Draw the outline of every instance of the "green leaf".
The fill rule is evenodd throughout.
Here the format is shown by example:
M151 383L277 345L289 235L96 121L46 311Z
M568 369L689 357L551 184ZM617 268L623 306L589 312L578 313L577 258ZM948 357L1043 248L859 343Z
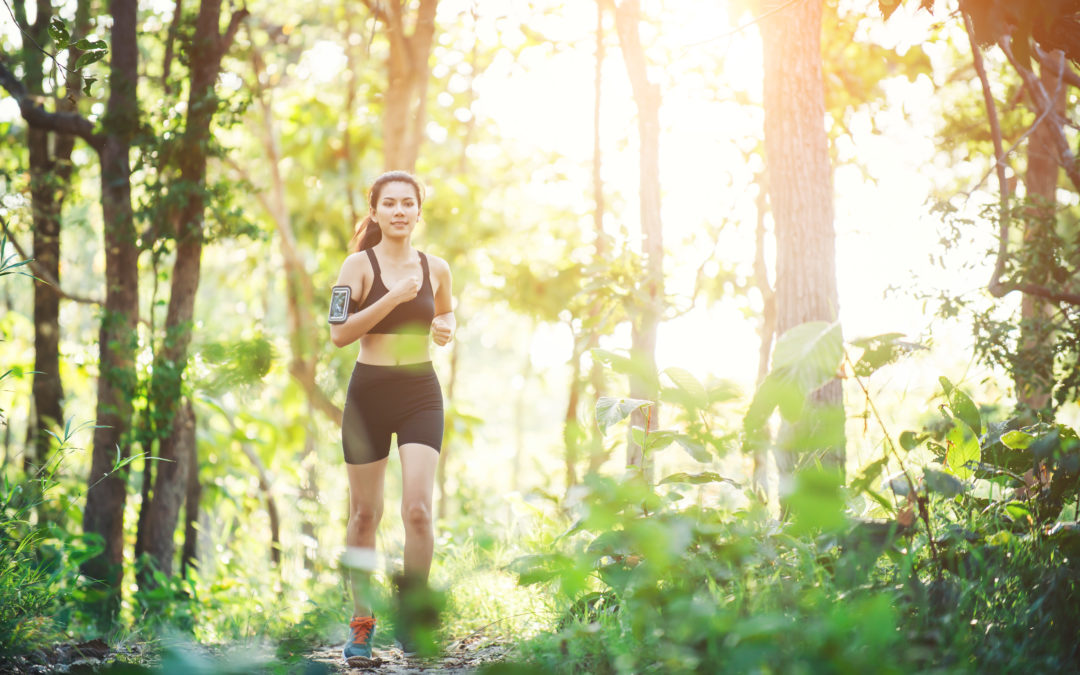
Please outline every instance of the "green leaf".
M58 17L53 17L48 28L48 34L54 41L59 49L67 48L70 42L70 35L63 20Z
M954 387L949 379L943 376L939 376L939 382L942 386L947 398L951 393Z
M83 94L87 96L92 96L91 87L97 80L93 77L85 78L84 83L82 89Z
M785 332L778 340L773 352L772 363L772 372L783 371L806 392L814 391L835 377L843 356L843 346L840 326L838 322L830 323L818 321L801 324Z
M107 50L107 45L105 41L101 40L91 40L84 37L75 44L76 48L86 51L101 50Z
M669 367L662 373L672 380L676 387L687 395L688 401L693 407L704 408L708 406L709 400L708 394L703 384L693 375L690 372L678 367Z
M1003 444L1010 449L1019 450L1027 449L1036 438L1026 433L1019 431L1011 431L1002 435L1000 439Z
M949 469L957 478L964 479L972 477L973 471L968 467L969 462L979 462L981 458L981 449L977 438L971 428L966 423L960 422L953 426L946 436L947 443L946 461Z
M635 410L652 405L650 401L646 400L627 398L599 397L596 406L596 421L603 435L610 427L626 418Z
M982 431L982 426L981 417L977 407L971 399L962 391L958 388L953 388L949 396L949 404L954 416L959 418L965 422L974 431L976 435L981 435Z
M106 50L87 51L78 57L75 64L74 69L79 70L100 60L107 54Z
M841 528L845 522L845 504L842 492L843 477L841 472L824 469L808 468L797 473L795 477L796 484L793 493L787 498L793 521L789 532L795 536L816 532L821 530L832 531Z
M920 443L927 438L927 434L918 434L912 431L905 431L900 434L899 442L902 448L909 452L917 448Z
M902 341L904 334L900 333L887 333L885 334L852 340L853 345L863 348L863 353L858 361L854 365L855 374L863 377L868 376L885 365L891 364L904 355L916 349L925 348L921 345Z
M714 482L721 482L730 484L737 487L742 486L738 482L714 472L703 472L694 474L690 474L683 472L678 472L665 477L658 484L681 483L685 483L697 485Z
M685 435L679 434L674 439L692 458L699 462L707 462L713 458L704 446Z
M928 489L942 495L947 498L956 496L964 491L964 485L959 479L947 473L926 467L924 470L924 480Z

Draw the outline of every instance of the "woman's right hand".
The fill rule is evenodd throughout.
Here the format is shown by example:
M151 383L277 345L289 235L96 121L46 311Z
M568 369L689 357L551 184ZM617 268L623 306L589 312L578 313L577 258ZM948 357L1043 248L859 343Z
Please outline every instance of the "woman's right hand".
M421 287L421 281L419 277L407 277L395 283L389 290L388 294L393 300L395 304L399 304L410 301L416 297Z

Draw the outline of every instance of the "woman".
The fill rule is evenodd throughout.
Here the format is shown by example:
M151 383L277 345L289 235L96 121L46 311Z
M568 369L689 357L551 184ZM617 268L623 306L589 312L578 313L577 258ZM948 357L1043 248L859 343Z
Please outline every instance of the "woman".
M361 347L349 384L342 423L342 442L350 489L350 512L346 538L353 598L353 618L350 622L350 636L343 649L344 658L369 657L376 624L367 593L370 572L374 566L375 533L382 515L385 471L392 433L396 433L403 474L402 516L405 526L404 577L412 585L426 585L433 555L432 494L443 430L443 404L440 386L429 357L429 338L440 346L451 341L456 325L452 304L450 268L444 260L415 250L410 239L420 217L423 191L418 181L408 173L395 171L380 175L369 192L370 212L349 247L356 251L344 260L336 286L347 286L352 298L346 320L331 324L331 340L339 348L359 340Z

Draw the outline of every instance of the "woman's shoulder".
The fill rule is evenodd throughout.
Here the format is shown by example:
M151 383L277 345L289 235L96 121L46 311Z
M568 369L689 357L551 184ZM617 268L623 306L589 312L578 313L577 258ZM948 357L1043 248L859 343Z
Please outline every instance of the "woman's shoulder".
M449 265L445 260L438 256L425 252L424 253L428 260L431 270L437 272L449 272Z
M366 251L360 251L352 253L345 257L341 267L341 275L351 277L355 275L366 276L372 273L372 268L371 263Z
M362 250L349 254L343 261L343 268L370 268L371 266L370 259L367 250Z

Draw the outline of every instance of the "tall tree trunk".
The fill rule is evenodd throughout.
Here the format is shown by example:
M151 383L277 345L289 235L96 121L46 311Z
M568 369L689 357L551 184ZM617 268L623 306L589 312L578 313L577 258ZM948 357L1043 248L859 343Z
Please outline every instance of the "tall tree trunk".
M645 277L641 286L639 315L633 319L631 355L642 375L632 375L630 379L631 397L653 401L653 410L647 415L639 409L631 417L631 426L657 428L659 415L655 355L657 330L662 317L664 297L662 228L660 206L659 147L660 122L659 117L661 98L659 86L648 79L646 55L639 36L640 0L625 0L614 9L620 46L628 72L638 113L640 147L639 178L642 249L645 262ZM646 465L642 447L631 436L628 442L627 466L640 466L647 477L652 470Z
M579 418L578 411L582 390L585 384L582 378L581 363L585 346L591 338L585 336L575 335L573 350L571 361L572 367L567 405L564 421L563 435L565 452L565 482L567 490L578 483L576 466L581 453L582 442L585 437L585 430Z
M198 527L202 486L198 473L199 466L198 453L194 452L189 455L189 464L187 472L187 486L184 500L185 508L185 526L184 543L181 555L181 575L186 578L188 569L192 567L197 568L199 563L198 540Z
M30 126L28 136L33 222L33 256L38 267L54 280L59 280L60 232L62 207L72 174L71 158L75 137L69 134L56 134L53 152L49 148L50 131ZM63 389L59 371L59 346L60 338L59 311L61 295L57 286L35 280L34 287L35 362L32 388L33 412L29 420L26 457L27 468L44 466L49 460L51 436L45 432L50 426L63 423ZM38 0L34 26L26 25L24 0L17 0L14 10L24 34L22 51L26 86L31 94L44 95L43 82L44 78L43 57L38 45L47 46L49 42L47 27L52 16L52 8L48 0ZM82 78L79 71L68 70L65 82L65 97L57 99L57 111L74 112L81 93ZM80 0L76 7L75 38L86 34L89 22L89 1ZM43 501L39 508L39 519L55 521L63 515ZM72 46L68 48L68 63L74 63L82 51Z
M389 51L386 62L387 88L384 94L383 145L385 170L414 170L423 138L426 121L426 96L430 70L429 61L435 30L435 18L438 0L420 0L412 17L413 28L411 34L406 27L408 5L395 0L384 4L375 0L363 0L365 4L386 27L389 44Z
M782 10L763 17L760 23L764 56L764 80L765 146L771 210L774 218L777 249L776 276L776 335L780 335L795 326L812 320L835 321L838 315L838 296L835 269L835 245L832 173L824 124L825 115L821 49L822 0L810 0L787 5ZM834 379L812 395L815 404L834 412L843 406L840 380ZM845 453L842 437L834 447L823 448L823 463L844 470ZM777 458L782 472L790 470L794 458L783 451ZM835 414L821 416L835 421Z
M190 455L195 452L195 415L191 402L182 398L181 387L186 366L201 266L207 159L210 148L210 126L217 108L217 99L214 89L221 63L247 10L241 9L234 13L224 34L220 33L221 0L202 0L196 22L190 61L190 85L183 145L178 151L179 180L169 187L175 198L182 196L177 217L166 220L176 223L176 248L163 343L157 350L151 384L151 395L161 462L157 470L151 500L142 507L149 510L145 522L146 532L139 535L156 567L170 577L175 548L174 538L180 511L187 488L187 471L191 463ZM139 578L140 588L152 588L157 584L148 570L142 570Z
M1059 165L1054 139L1062 131L1051 127L1064 118L1066 86L1061 80L1064 61L1060 51L1055 51L1042 60L1041 79L1055 109L1030 136L1025 184L1028 199L1037 202L1029 215L1024 235L1025 242L1035 242L1043 233L1043 222L1052 222L1056 211L1056 193L1059 171ZM1031 294L1024 294L1021 303L1021 323L1020 356L1022 364L1014 374L1018 402L1032 412L1048 408L1053 385L1053 357L1047 350L1048 334L1052 329L1050 316L1053 312L1054 304ZM1044 275L1029 279L1033 283L1046 286L1047 280ZM1044 271L1050 269L1046 263L1036 267Z
M596 40L594 70L593 146L592 169L592 182L594 201L593 219L595 236L594 259L599 262L604 262L607 253L606 238L603 227L605 205L602 175L601 116L602 68L605 54L604 43L604 9L602 0L598 0L595 33ZM603 448L603 440L598 427L593 425L590 436L588 473L596 472L607 458ZM597 399L603 395L603 366L594 359L590 369L590 379L593 389L593 394ZM591 350L599 345L599 330L594 330L590 336L586 349ZM590 309L590 314L595 317L603 308L598 300Z
M756 179L759 190L756 202L757 216L755 234L755 256L753 265L755 284L762 296L763 302L762 322L760 330L759 361L756 381L759 385L768 373L773 342L776 332L776 305L775 292L768 278L768 271L765 259L766 215L768 208L768 186L766 174L762 172ZM767 463L768 451L764 446L755 449L753 459L753 484L760 494L767 495Z
M83 563L83 575L99 581L102 596L96 605L107 621L114 619L120 603L123 551L123 514L126 497L126 470L114 471L115 464L129 457L132 403L136 382L135 357L138 310L138 253L131 201L129 150L138 123L138 103L136 94L138 53L136 42L137 0L110 0L110 11L113 24L111 29L109 95L103 125L106 132L100 147L102 207L105 239L106 293L98 344L100 348L96 419L83 525L84 533L101 536L104 547L102 553Z

